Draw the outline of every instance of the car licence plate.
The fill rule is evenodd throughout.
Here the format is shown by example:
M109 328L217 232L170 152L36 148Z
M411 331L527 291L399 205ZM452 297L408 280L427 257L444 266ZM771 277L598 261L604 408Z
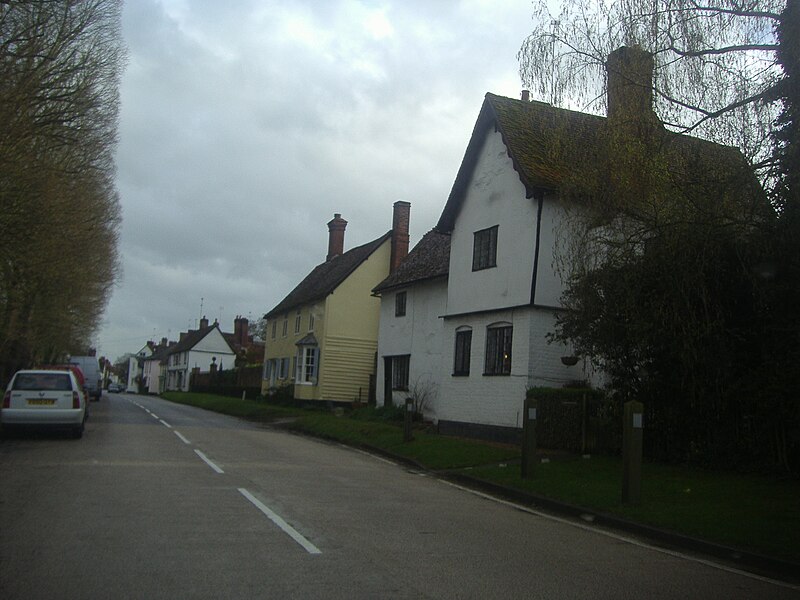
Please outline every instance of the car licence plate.
M46 399L28 399L28 405L51 405L55 404L55 399L50 399L44 398Z

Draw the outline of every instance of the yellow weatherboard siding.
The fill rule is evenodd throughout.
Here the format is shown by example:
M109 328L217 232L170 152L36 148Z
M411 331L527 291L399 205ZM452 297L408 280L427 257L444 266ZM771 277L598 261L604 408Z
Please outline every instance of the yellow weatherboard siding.
M297 307L274 318L277 323L276 338L272 340L272 324L268 324L265 360L297 357L297 342L308 334L308 313L313 309L315 317L313 333L319 345L320 359L317 385L294 384L294 397L301 400L344 401L368 400L370 378L375 372L375 359L379 326L380 299L371 296L371 290L388 276L392 240L388 238L376 250L353 271L324 301L320 300L314 306L306 305L301 307L301 331L295 335L294 328ZM287 336L281 336L284 317L288 313ZM295 372L291 372L286 383L294 381ZM262 384L262 392L266 392L268 385L266 381Z
M320 399L338 401L366 401L369 393L370 375L374 374L379 322L380 300L371 295L371 290L388 276L392 240L388 239L374 252L327 298L325 311L327 327L325 339L321 341Z

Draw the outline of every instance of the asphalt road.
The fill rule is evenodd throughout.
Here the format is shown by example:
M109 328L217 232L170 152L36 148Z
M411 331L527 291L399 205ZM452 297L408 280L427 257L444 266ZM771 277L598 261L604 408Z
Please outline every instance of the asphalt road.
M180 598L637 598L800 598L799 588L743 573L693 557L655 549L639 542L495 501L363 453L149 397L111 393L95 404L82 441L54 434L16 435L0 440L0 599Z

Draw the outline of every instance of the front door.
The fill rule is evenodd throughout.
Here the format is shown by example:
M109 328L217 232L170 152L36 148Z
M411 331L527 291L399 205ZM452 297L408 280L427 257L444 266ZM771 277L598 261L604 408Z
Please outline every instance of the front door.
M392 406L392 357L384 357L384 406L387 407Z

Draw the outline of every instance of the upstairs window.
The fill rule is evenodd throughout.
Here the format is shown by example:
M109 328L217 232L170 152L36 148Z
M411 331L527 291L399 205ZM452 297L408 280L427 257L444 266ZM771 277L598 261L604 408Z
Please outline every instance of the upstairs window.
M404 291L395 294L395 316L397 317L406 315L406 305L407 293Z
M314 314L313 313L309 313L308 326L308 331L312 331L314 330L315 322Z
M277 326L277 321L273 321L272 324L272 330L271 335L272 339L275 339L276 338Z
M456 331L455 344L455 354L453 372L453 376L467 376L470 372L471 344L472 330L469 328L461 328Z
M282 337L286 337L288 332L288 314L284 319L282 327Z
M294 333L296 334L300 333L301 327L301 314L299 310L296 315L295 322L295 328Z
M496 266L497 235L498 231L498 225L490 228L478 231L474 233L473 261L472 270L475 271L490 268Z
M513 329L511 325L507 323L499 323L501 324L492 325L487 328L485 363L484 375L510 375L511 371L512 349L512 335Z

